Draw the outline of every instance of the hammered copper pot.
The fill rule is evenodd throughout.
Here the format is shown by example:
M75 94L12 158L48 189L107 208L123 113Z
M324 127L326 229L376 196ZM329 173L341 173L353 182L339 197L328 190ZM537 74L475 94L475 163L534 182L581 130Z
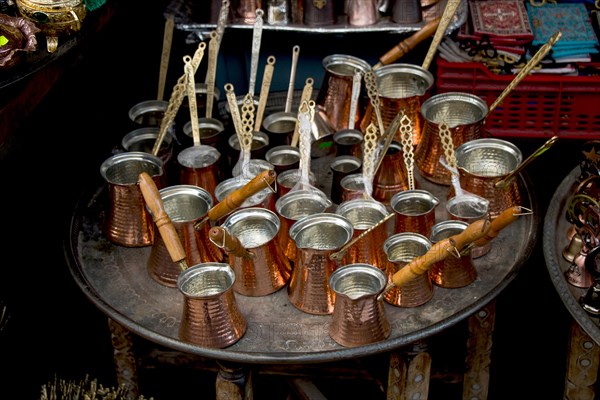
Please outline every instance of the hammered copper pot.
M351 221L354 231L353 238L356 238L367 230L373 229L367 234L347 249L342 262L343 266L347 264L361 263L370 264L385 271L387 258L383 249L383 244L388 236L386 222L374 228L373 227L387 216L389 212L384 204L371 199L355 199L340 203L335 212Z
M333 313L335 294L329 285L329 279L337 267L337 263L330 259L330 255L349 242L353 234L352 223L346 218L336 214L328 213L319 213L306 216L296 222L290 227L289 232L291 239L295 241L298 251L291 278L288 287L288 297L291 303L300 310L309 314L324 315Z
M211 224L203 224L202 229L195 229L194 225L204 217L213 205L213 199L208 191L193 185L174 185L158 190L165 210L175 229L186 254L186 262L191 265L208 262L222 262L224 257L221 250L208 240L208 232ZM179 265L172 260L167 247L161 235L156 235L147 263L147 269L151 277L160 284L170 287L176 287L178 278L181 272Z
M163 187L163 164L159 157L144 152L126 152L111 156L101 164L100 171L108 186L109 203L108 212L104 219L103 229L105 236L113 243L127 247L142 247L152 245L155 237L155 225L151 215L146 206L138 181L139 173L146 172L151 176L158 188Z
M417 65L397 63L393 63L373 70L376 77L380 111L384 129L388 128L397 115L402 111L410 120L413 127L412 135L413 145L418 145L421 140L424 122L424 118L420 111L423 103L427 97L434 82L432 73ZM377 124L377 119L371 102L366 105L365 113L360 123L361 129L364 133L370 123ZM394 133L396 141L401 142L400 131Z
M392 282L392 276L399 270L404 267L415 258L422 256L429 251L432 245L428 238L420 234L416 233L405 232L395 234L391 236L384 242L383 247L387 257L386 273L388 278L388 282ZM386 302L392 305L400 307L416 307L429 301L433 295L433 285L430 278L427 274L421 274L405 284L400 286L394 286L383 295Z
M238 308L233 288L236 277L230 266L223 263L201 263L188 268L182 272L177 281L177 286L183 297L183 305L181 322L179 330L179 338L186 342L209 348L225 348L237 342L245 334L247 327L247 322L244 316Z
M472 258L471 249L461 252L460 256L451 251L449 256L444 259L433 264L429 269L428 273L433 283L439 287L450 288L457 288L466 286L472 283L477 277L477 272L474 266ZM450 237L459 234L469 226L467 222L452 220L447 220L438 223L433 227L430 239L433 244Z
M522 154L518 147L508 141L494 138L483 138L467 141L456 149L456 157L459 175L459 181L461 189L484 198L489 201L489 214L491 219L496 218L503 211L511 207L521 205L522 196L520 191L518 177L513 178L506 187L497 187L496 182L508 177L522 162ZM455 195L454 187L450 187L448 193L449 199Z
M281 224L278 216L273 212L264 208L251 207L234 211L221 225L225 229L232 235L237 238L243 247L247 250L246 255L229 254L229 262L237 278L234 284L234 291L245 296L265 296L275 292L287 284L291 274L291 266L281 247L278 238Z
M444 149L440 134L441 127L444 123L448 126L452 142L453 151L466 142L483 137L485 118L488 112L487 103L478 96L460 92L448 92L432 96L424 101L420 109L424 122L422 137L415 149L414 159L415 165L425 179L441 185L450 185L451 173L440 163L440 157L444 156Z
M316 102L318 111L322 114L332 129L336 132L340 130L355 127L347 125L351 114L351 104L354 73L358 71L365 73L371 69L371 66L364 60L354 56L341 54L333 54L325 57L322 61L322 65L325 71L325 75L318 93ZM363 108L364 96L359 96L359 105L355 120L360 121L362 117L360 112Z
M335 304L331 322L329 328L329 334L338 344L348 347L360 346L385 340L391 334L391 328L385 313L384 302L380 295L386 286L387 278L384 272L377 267L364 263L354 263L338 268L330 277L329 284L335 295Z

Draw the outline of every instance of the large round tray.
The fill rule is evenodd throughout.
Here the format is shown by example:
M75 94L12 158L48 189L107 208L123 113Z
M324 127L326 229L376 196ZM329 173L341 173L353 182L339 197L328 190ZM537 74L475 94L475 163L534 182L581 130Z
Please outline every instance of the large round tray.
M566 212L569 200L574 193L577 178L580 172L578 165L563 180L556 190L551 200L544 220L543 249L548 271L557 292L568 311L585 332L600 346L600 318L592 316L583 310L579 303L580 297L586 293L587 289L575 287L567 282L564 274L570 266L570 262L564 259L562 255L563 249L569 245L567 231L571 226L566 217Z
M183 297L177 289L163 286L153 280L145 269L151 248L124 248L111 243L102 235L102 223L108 202L107 187L101 182L92 190L82 196L73 214L65 246L66 256L71 273L83 292L110 318L116 321L132 332L161 345L188 353L223 360L250 363L269 363L274 364L326 362L369 355L389 351L431 336L466 318L495 298L512 280L529 257L536 242L538 220L537 211L524 179L520 176L519 181L525 202L523 206L534 209L534 215L522 217L505 229L494 239L491 252L474 261L479 277L467 287L455 289L434 288L433 298L424 305L414 308L398 308L385 303L385 311L392 328L390 337L383 342L352 348L342 347L332 340L327 332L332 316L318 316L305 313L295 308L288 300L286 288L266 297L247 297L236 294L237 303L248 322L248 330L239 342L225 349L204 348L178 340L178 333ZM442 201L436 210L437 222L445 219L445 203L448 187L435 185L422 179L415 170L418 187L432 192ZM316 159L311 171L324 171L328 162L327 157Z

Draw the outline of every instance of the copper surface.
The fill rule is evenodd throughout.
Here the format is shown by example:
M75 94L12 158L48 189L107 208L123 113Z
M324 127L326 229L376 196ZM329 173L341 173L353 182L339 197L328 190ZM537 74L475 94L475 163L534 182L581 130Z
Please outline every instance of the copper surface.
M179 183L198 186L206 190L211 195L214 202L216 203L215 189L222 179L222 174L219 167L219 162L221 158L220 152L214 147L207 145L202 145L198 146L192 146L180 151L177 157L179 168Z
M348 126L349 117L351 113L351 105L353 82L353 78L356 70L364 73L370 69L370 65L365 61L354 56L341 54L334 54L326 57L321 61L326 73L324 77L316 99L317 109L335 132L343 129L354 128L353 126ZM357 121L362 118L360 111L362 107L360 103L356 115Z
M456 156L459 175L459 181L461 189L487 199L490 203L488 211L491 218L495 218L505 210L511 207L520 205L522 198L517 179L512 180L506 188L496 188L496 182L511 173L522 162L522 155L519 149L513 144L505 140L492 138L484 138L467 141L456 149ZM448 193L449 197L454 197L454 188L450 187Z
M389 283L394 274L415 258L424 255L431 248L431 241L426 237L417 233L404 232L395 234L391 236L384 242L383 247L387 256L386 273ZM426 303L433 297L433 285L430 278L427 274L422 274L400 286L394 286L385 292L384 298L387 303L400 307L416 307Z
M330 260L330 255L341 248L353 237L353 227L349 220L339 215L328 213L319 213L306 216L293 224L289 230L290 237L296 244L298 251L288 289L288 299L297 308L309 314L324 315L333 313L335 294L329 286L329 279L337 267L336 263Z
M362 165L361 159L354 156L346 155L334 157L329 166L332 173L332 180L330 198L336 204L341 204L343 201L343 190L341 184L341 180L345 177L352 174L360 173Z
M362 147L364 139L363 133L357 129L350 128L348 129L344 129L337 132L333 136L336 152L336 156L350 155L358 158L362 158Z
M390 202L390 206L396 214L394 229L395 233L409 232L418 233L426 237L430 237L432 229L436 221L435 211L440 202L438 198L428 191L421 189L400 191L393 196Z
M331 206L331 202L323 196L308 190L301 190L294 188L275 201L275 208L277 213L281 218L281 227L280 244L285 254L292 263L295 263L298 253L296 242L291 236L290 229L293 224L304 217L324 212Z
M434 81L433 75L428 71L416 65L395 63L377 68L374 72L375 73L379 97L380 109L384 130L388 128L399 112L404 112L413 124L413 142L414 146L418 145L423 135L424 118L420 111L422 104L428 96ZM376 123L376 114L371 103L368 103L360 123L361 129L364 133L369 123ZM396 141L401 142L400 131L394 133Z
M348 23L353 26L367 26L375 24L379 18L379 0L348 0L346 13L348 17Z
M233 287L235 292L247 296L264 296L275 292L287 284L291 274L291 266L280 245L278 238L281 224L278 216L272 211L262 208L251 207L234 211L221 225L232 235L238 239L241 245L251 254L250 258L229 253L228 261L236 276L236 281Z
M191 185L174 185L158 190L163 203L165 211L169 217L185 250L187 265L193 265L208 262L220 262L224 259L222 252L208 240L208 231L211 225L205 224L200 230L194 229L194 224L203 217L212 206L213 202L211 195L204 189ZM156 235L147 263L148 272L153 279L159 283L169 287L176 287L178 278L181 272L179 265L172 260L167 247L161 235Z
M450 173L440 162L440 157L444 155L444 150L439 136L440 126L443 122L450 128L453 146L455 150L465 142L483 137L484 120L488 110L487 104L479 97L471 94L458 92L449 92L432 96L423 102L420 111L425 121L423 127L421 140L415 150L415 165L419 170L424 178L441 185L450 185Z
M384 340L390 335L391 328L385 313L384 302L380 295L387 282L385 273L376 267L365 263L354 263L338 268L330 277L330 286L335 294L335 304L329 329L329 334L338 344L348 347L359 346Z
M403 156L402 148L399 142L393 141L383 158L380 166L373 179L373 190L372 197L376 200L388 205L392 197L398 192L409 189L408 178Z
M383 244L388 235L387 230L387 224L382 224L352 245L346 252L341 265L359 263L370 264L380 269L385 270L387 257L383 249ZM340 215L348 219L352 224L354 230L353 239L356 238L369 229L373 227L380 221L386 217L389 213L385 206L381 203L370 199L355 199L340 203L335 212Z
M439 287L450 288L457 288L466 286L473 282L477 277L477 273L472 260L471 249L458 255L451 252L449 256L444 258L444 260L436 262L431 266L428 272L432 282ZM462 221L447 220L438 223L433 227L431 237L431 242L436 243L442 240L458 234L467 228L469 224Z
M194 265L182 272L177 282L178 287L183 296L183 304L181 321L179 329L179 336L181 340L204 347L215 348L225 348L235 343L245 334L247 327L247 321L238 308L233 289L235 275L229 265L220 263L206 263Z
M108 184L109 210L104 222L104 233L109 240L116 244L128 247L140 247L149 246L153 243L155 236L155 227L152 217L147 209L142 193L138 184L138 177L141 172L147 172L155 182L156 186L160 188L163 184L163 168L161 160L151 154L142 152L126 152L111 156L103 162L100 168L100 173Z

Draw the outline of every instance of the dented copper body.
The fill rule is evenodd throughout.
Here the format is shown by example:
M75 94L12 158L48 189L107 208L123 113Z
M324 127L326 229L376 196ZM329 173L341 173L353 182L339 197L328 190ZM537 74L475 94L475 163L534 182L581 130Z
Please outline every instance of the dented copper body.
M353 238L356 238L371 228L376 227L352 245L348 249L344 255L342 265L358 263L370 264L385 271L386 261L387 258L383 250L382 244L388 236L386 223L376 226L378 222L385 218L389 212L382 203L369 199L355 199L340 204L336 210L336 213L345 217L353 224Z
M199 231L194 226L196 222L202 219L213 205L212 197L206 190L192 185L174 185L159 190L160 195L164 208L172 223L185 250L187 264L192 265L208 262L222 262L224 257L221 250L211 243L208 239L208 232L211 224L204 224ZM156 235L147 263L147 268L150 276L159 283L169 287L176 287L178 278L181 273L181 269L177 263L173 262L166 245L161 235Z
M187 268L178 278L177 285L184 298L179 335L181 340L204 347L215 348L224 348L233 344L243 337L247 328L247 322L237 305L233 287L236 277L229 265L222 263L203 263Z
M440 163L440 159L444 154L444 149L439 135L441 125L446 124L450 131L454 150L464 143L476 139L482 138L485 118L488 112L488 107L484 100L475 95L458 92L449 92L431 96L423 102L420 111L424 119L423 134L415 150L415 164L423 177L428 180L441 185L450 185L450 172Z
M236 276L236 281L234 285L234 291L246 296L264 296L276 292L288 283L291 273L291 265L284 253L277 238L280 231L280 219L275 213L267 209L256 207L235 210L221 225L230 234L237 238L245 250L245 254L239 254L229 253L228 261Z
M459 180L461 189L484 198L489 201L488 213L493 220L503 211L513 206L520 205L522 198L520 191L518 179L514 178L506 188L497 187L496 183L507 176L521 164L522 154L517 146L505 140L493 138L483 138L469 141L456 148L456 158L459 175ZM454 197L453 187L450 187L448 197Z
M434 263L430 268L428 273L432 282L439 287L450 288L457 288L466 286L473 282L477 277L477 273L472 260L471 250L467 250L459 254L458 252L454 253L450 250L450 255L443 260ZM433 228L430 239L433 244L458 234L467 228L469 224L462 221L448 220L437 223Z
M428 252L432 245L429 239L421 234L408 232L404 232L395 234L387 238L383 244L384 250L387 256L386 272L388 279L390 283L393 275L417 257L422 256ZM387 303L400 307L415 307L424 304L432 298L433 294L433 285L428 274L422 274L400 286L394 286L385 292L384 298Z
M101 174L108 184L109 210L104 223L104 232L107 238L113 243L127 247L142 247L152 245L155 235L155 229L154 222L146 206L142 193L138 184L138 177L141 172L147 172L159 188L163 186L163 163L159 158L148 153L142 152L126 152L111 156L102 163L100 169Z
M309 314L325 315L333 312L335 296L329 285L329 279L337 267L336 263L330 259L330 255L341 248L352 238L353 232L352 223L346 218L336 214L328 213L317 213L303 218L293 224L290 228L289 232L291 239L295 241L298 251L288 289L288 298L295 307Z
M331 275L329 282L331 288L335 295L335 304L331 322L329 326L329 334L338 344L348 347L360 346L385 340L390 334L391 328L385 313L384 302L380 295L386 286L387 278L384 272L377 267L364 263L352 263L339 268Z

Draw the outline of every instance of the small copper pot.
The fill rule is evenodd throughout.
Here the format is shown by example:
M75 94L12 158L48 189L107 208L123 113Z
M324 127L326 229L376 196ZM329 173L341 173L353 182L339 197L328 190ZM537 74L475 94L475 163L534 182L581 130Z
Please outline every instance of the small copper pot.
M418 233L426 237L430 237L432 228L436 222L435 211L439 203L439 199L428 191L420 189L409 190L401 191L395 194L390 201L390 205L392 209L396 214L394 229L395 233L409 232Z
M366 263L385 270L387 257L383 249L383 244L387 237L387 224L384 223L375 228L366 235L351 246L347 251L344 256L342 264ZM354 231L353 238L355 238L374 226L389 214L387 208L380 202L370 199L355 199L340 203L335 212L351 221Z
M391 236L384 242L383 247L387 257L386 273L388 278L388 282L391 282L394 274L415 258L422 256L430 249L432 245L429 239L421 234L405 232L395 234ZM394 286L383 295L386 302L392 305L400 307L415 307L424 304L432 298L433 294L433 285L428 274L421 274L405 284L401 286Z
M159 190L160 197L164 205L165 210L174 227L186 253L186 262L191 265L208 262L222 262L224 257L221 250L211 243L208 239L208 232L211 224L204 224L200 230L194 228L195 223L201 220L213 206L213 200L209 192L199 187L191 185L173 185ZM156 235L147 263L147 269L150 276L156 281L164 286L177 287L177 280L181 272L179 265L172 260L167 247L161 235Z
M233 289L235 281L235 274L229 265L221 263L201 263L188 268L182 272L177 281L177 286L184 298L179 336L181 340L204 347L215 348L225 348L237 342L245 334L247 327L247 322L237 305Z
M372 68L366 61L354 56L341 54L334 54L325 57L322 61L322 65L325 71L325 75L317 96L317 108L334 132L349 128L354 128L354 126L348 126L349 118L351 114L351 106L353 79L356 70L366 73ZM358 122L362 117L360 112L363 108L365 96L359 96L359 105L356 116Z
M496 218L501 212L511 207L520 205L522 197L520 192L518 179L513 178L506 188L496 186L497 182L507 177L522 163L522 152L513 144L505 140L493 138L485 138L467 141L456 149L456 158L459 175L459 181L461 189L487 199L489 203L489 214L492 219ZM455 197L454 187L449 187L448 197Z
M428 273L433 283L438 286L446 288L457 288L466 286L473 282L477 277L477 272L472 262L471 249L458 255L452 253L443 260L435 263L429 268ZM434 244L440 241L460 233L470 225L465 222L452 220L447 220L438 223L433 227L430 241Z
M424 122L422 137L415 149L414 159L415 165L425 179L441 185L451 185L451 174L440 162L440 157L444 155L444 149L439 134L442 123L446 124L450 131L454 150L464 143L482 137L486 116L488 112L487 103L479 97L471 94L458 92L449 92L432 96L424 101L420 109Z
M127 247L142 247L152 245L155 235L155 224L146 206L138 181L139 173L146 172L151 176L158 188L163 187L163 164L160 158L144 152L126 152L111 156L101 164L100 173L108 184L109 208L104 224L104 233L111 242Z
M384 301L380 295L386 286L387 280L385 273L376 267L363 263L355 263L338 268L331 276L329 282L331 289L335 294L335 304L331 322L329 328L329 335L340 345L350 347L360 346L385 340L391 332L390 324L385 314Z
M306 216L293 224L289 230L290 237L295 241L298 253L288 288L288 298L294 306L304 312L311 314L324 315L333 313L335 294L329 285L329 279L337 267L336 263L330 259L330 255L341 248L353 237L353 227L349 220L339 215L330 213L319 213Z
M376 77L380 106L380 110L384 128L387 129L398 113L403 111L413 124L412 138L414 146L418 145L421 140L424 122L424 118L420 111L423 103L427 97L434 82L433 74L418 65L395 63L377 68L374 72ZM377 118L372 105L369 101L360 124L363 133L370 123L377 124ZM396 141L401 142L400 131L394 133Z
M291 266L281 247L277 238L280 231L280 219L275 213L264 208L251 207L234 211L221 225L232 235L238 239L241 244L247 251L244 255L229 254L229 263L237 277L234 287L234 291L245 296L264 296L275 292L287 284L291 274Z

